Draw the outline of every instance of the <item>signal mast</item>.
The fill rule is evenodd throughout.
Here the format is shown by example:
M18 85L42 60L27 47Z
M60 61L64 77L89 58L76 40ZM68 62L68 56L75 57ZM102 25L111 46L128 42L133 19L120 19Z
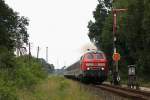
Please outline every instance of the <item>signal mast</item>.
M113 52L113 57L114 63L113 74L113 78L112 83L115 85L119 85L120 77L118 71L118 62L120 59L120 55L117 51L116 45L117 39L117 35L116 37L117 33L117 14L123 12L127 11L127 9L117 9L112 7L113 21L113 39L114 37L113 42L113 49L114 47ZM116 0L113 0L114 3Z

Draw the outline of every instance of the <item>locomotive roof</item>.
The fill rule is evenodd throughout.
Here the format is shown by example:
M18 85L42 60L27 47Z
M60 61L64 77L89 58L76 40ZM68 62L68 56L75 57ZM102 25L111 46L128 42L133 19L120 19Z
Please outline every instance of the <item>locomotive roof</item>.
M103 51L99 50L90 50L88 51L84 54L89 53L103 53Z

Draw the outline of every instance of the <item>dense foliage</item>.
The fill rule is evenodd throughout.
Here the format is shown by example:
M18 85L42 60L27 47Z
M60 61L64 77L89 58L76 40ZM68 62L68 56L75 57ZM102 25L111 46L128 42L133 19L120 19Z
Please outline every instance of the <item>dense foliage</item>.
M0 99L5 100L17 100L17 96L16 89L23 89L31 91L34 89L34 85L35 86L41 82L43 80L47 78L48 74L48 69L52 69L51 66L46 66L44 65L48 63L44 63L42 62L36 58L32 57L30 57L30 61L28 55L24 56L21 56L16 58L16 57L10 59L13 59L13 68L1 68L0 75ZM4 62L8 62L10 61L6 61Z
M47 63L30 56L30 60L28 55L16 57L14 54L15 50L18 49L20 50L23 47L28 44L28 38L29 36L27 32L28 20L27 18L23 16L19 16L17 12L14 12L6 3L5 5L5 1L1 0L0 1L0 100L16 100L18 99L16 91L17 89L21 89L32 90L36 84L37 84L42 80L46 78L48 74L47 69L51 69L51 71L54 70L54 67L49 65Z
M28 41L28 37L27 30L26 26L28 25L28 19L22 16L18 16L18 13L13 11L13 9L9 8L9 6L5 4L6 3L2 0L0 0L0 38L1 36L0 41L0 47L4 46L5 47L10 51L11 50L13 50L18 47L17 46L21 47L25 42L27 45Z
M150 57L150 34L149 36L150 30L150 16L149 12L150 8L150 1L148 0L117 0L111 4L114 6L112 7L117 8L124 8L128 9L127 12L121 13L118 14L117 19L117 50L121 55L121 59L119 62L120 73L124 76L127 76L127 65L134 64L137 66L137 71L139 78L145 79L148 80L150 75L150 61L149 63ZM103 14L102 12L105 12L102 10L108 10L107 6L105 7L101 7L101 5L109 5L110 3L104 1L109 1L107 0L98 0L100 1L96 9L93 14L94 16L95 22L89 22L88 26L89 30L89 38L95 43L97 47L105 51L110 62L110 68L112 68L112 63L113 43L113 33L112 29L113 23L113 19L112 12L108 12Z
M22 89L23 88L25 88L32 89L34 85L35 85L41 81L42 80L46 78L48 73L46 71L44 68L44 64L43 66L42 62L39 61L35 58L34 57L30 58L30 59L29 61L29 56L21 56L17 58L16 59L16 66L15 66L16 68L14 77L15 81L15 83L18 87Z

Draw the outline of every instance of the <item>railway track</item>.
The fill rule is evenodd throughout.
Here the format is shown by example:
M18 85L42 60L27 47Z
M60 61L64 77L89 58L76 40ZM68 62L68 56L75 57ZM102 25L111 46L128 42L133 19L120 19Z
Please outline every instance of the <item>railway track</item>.
M127 87L116 86L108 84L105 84L105 83L101 85L87 84L80 83L79 81L75 81L77 82L85 87L85 89L90 89L90 91L97 91L97 95L99 92L100 91L106 91L111 93L115 95L117 95L121 97L128 98L130 100L150 100L150 92L148 91L139 90L127 88ZM117 99L117 100L121 100L120 99ZM110 94L105 94L108 95ZM111 99L114 100L115 100L115 99ZM121 99L122 100L123 100L125 99ZM74 81L76 80L72 80ZM109 100L111 100L110 98Z
M118 95L122 97L128 98L132 100L150 100L150 92L137 90L126 88L123 87L110 85L106 84L101 84L103 85L91 85L96 88L97 88L110 92Z

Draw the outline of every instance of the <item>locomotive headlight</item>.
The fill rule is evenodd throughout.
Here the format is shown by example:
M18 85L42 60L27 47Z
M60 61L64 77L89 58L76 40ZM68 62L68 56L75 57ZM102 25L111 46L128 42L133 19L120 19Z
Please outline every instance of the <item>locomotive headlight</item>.
M89 66L87 69L88 70L90 70Z
M104 70L103 66L101 69Z

